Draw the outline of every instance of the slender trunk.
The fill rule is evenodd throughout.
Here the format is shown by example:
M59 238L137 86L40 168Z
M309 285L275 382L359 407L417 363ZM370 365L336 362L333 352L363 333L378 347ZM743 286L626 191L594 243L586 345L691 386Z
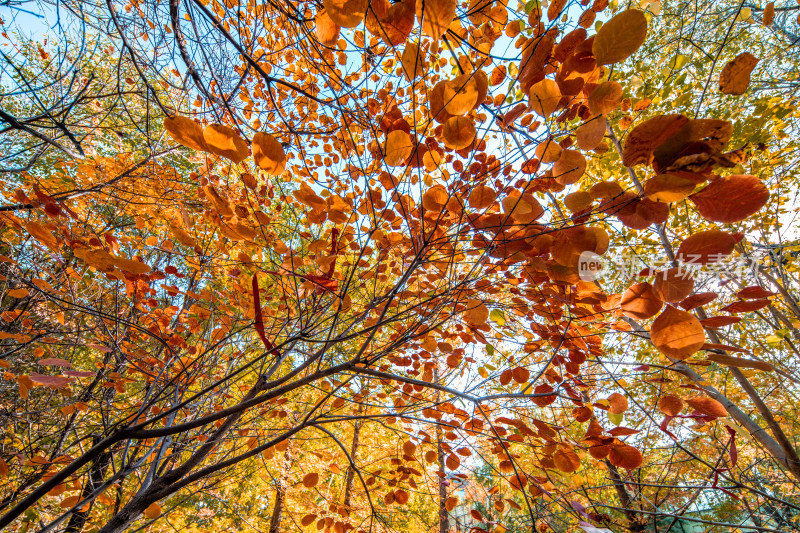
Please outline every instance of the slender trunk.
M606 459L605 463L607 466L615 489L624 511L625 516L628 523L628 531L633 532L640 532L645 530L645 522L640 519L633 507L632 499L623 481L620 476L617 468Z
M347 470L345 482L345 490L343 504L348 510L351 505L352 495L352 489L355 473L355 467L351 464ZM359 443L359 437L362 420L357 420L355 424L352 443L350 453L350 457L353 464L355 464Z
M284 502L285 488L283 485L283 481L281 480L275 494L275 500L272 515L268 532L271 533L279 533Z
M106 449L95 459L90 469L88 480L82 491L81 496L82 499L87 497L103 484L106 472L111 460L111 453L110 449ZM71 517L65 529L65 533L79 533L85 525L94 502L90 502L84 509L76 511ZM102 438L96 434L93 440L93 446L98 445Z
M442 432L441 428L437 423L436 428L437 460L439 471L438 489L439 497L438 513L439 523L439 533L449 533L449 515L446 507L447 493L447 488L445 484L446 475L445 455L442 443ZM437 384L439 381L438 368L434 367L434 379ZM436 397L436 401L438 404L439 394L437 390Z
M438 490L439 494L439 533L449 533L449 521L448 512L446 508L447 493L447 489L444 483L445 479L445 455L444 450L441 444L441 429L437 424L436 438L437 436L437 451L438 465L441 476L439 480L439 486Z

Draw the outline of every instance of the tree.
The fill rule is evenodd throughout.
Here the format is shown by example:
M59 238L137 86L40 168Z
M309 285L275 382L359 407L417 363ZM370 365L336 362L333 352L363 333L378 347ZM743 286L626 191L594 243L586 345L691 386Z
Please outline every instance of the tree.
M19 146L6 160L12 175L2 190L2 343L4 440L0 455L0 525L18 530L115 532L138 528L364 531L667 531L681 523L744 531L784 531L798 528L797 324L800 319L792 227L797 153L796 62L792 3L751 6L729 2L614 2L469 0L326 0L322 2L109 2L41 5L41 15L70 21L48 45L11 30L3 35L17 55L6 55L3 146ZM103 60L77 58L72 44L106 52Z

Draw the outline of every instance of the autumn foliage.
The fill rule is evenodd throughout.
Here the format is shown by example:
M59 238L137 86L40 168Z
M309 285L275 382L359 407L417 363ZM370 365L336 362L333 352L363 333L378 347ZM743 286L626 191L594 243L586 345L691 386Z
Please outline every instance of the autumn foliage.
M794 2L760 4L666 1L515 0L107 1L85 10L73 4L57 34L25 36L23 6L38 9L43 20L61 13L55 4L13 4L4 20L3 142L0 218L0 421L0 527L13 531L288 531L361 532L686 531L788 531L800 527L798 369L797 164L798 11Z

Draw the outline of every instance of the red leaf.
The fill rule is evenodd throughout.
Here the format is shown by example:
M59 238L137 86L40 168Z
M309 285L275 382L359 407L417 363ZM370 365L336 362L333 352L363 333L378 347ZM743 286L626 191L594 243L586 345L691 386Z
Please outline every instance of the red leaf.
M749 175L735 175L717 179L705 188L689 197L695 204L701 215L707 220L726 223L731 223L743 220L760 210L766 203L770 196L767 188L757 177Z
M758 285L748 286L736 293L736 296L742 299L760 299L775 295L776 293L769 291Z
M735 314L755 311L770 305L770 300L766 299L760 299L758 300L751 300L735 302L721 309L721 311Z

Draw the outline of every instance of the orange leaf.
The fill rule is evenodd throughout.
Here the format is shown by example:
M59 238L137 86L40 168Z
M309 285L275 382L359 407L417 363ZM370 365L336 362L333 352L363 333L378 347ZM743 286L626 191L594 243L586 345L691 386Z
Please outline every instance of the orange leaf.
M682 242L677 252L677 259L687 264L702 265L721 261L727 256L731 254L735 246L743 237L742 233L733 234L719 230L709 230L693 234Z
M416 7L416 15L422 26L423 33L435 40L439 39L447 30L455 17L457 4L456 0L417 0Z
M612 393L608 398L610 405L609 412L613 414L622 414L627 410L628 406L628 400L622 395L618 393Z
M473 122L470 118L462 116L452 116L443 124L442 136L447 147L456 150L464 149L472 144L476 135L476 130Z
M301 525L306 526L307 526L313 523L316 519L317 515L313 514L309 514L304 516L301 520Z
M697 397L695 398L689 399L685 402L691 407L702 414L714 417L727 417L728 413L724 406L719 401L706 397Z
M682 360L687 358L701 348L705 341L705 334L702 326L698 320L689 313L668 305L662 313L654 320L650 331L651 341L658 350L669 357Z
M664 271L660 271L656 275L653 287L654 292L662 301L672 303L681 301L690 295L694 287L694 279L687 270L678 267L674 267Z
M183 116L177 116L173 117L168 117L164 119L164 127L173 139L181 145L200 151L207 151L208 147L206 145L203 133L203 128L198 122Z
M635 448L629 445L623 444L613 444L609 451L608 458L609 462L615 466L630 470L638 468L642 464L643 460L642 454Z
M677 416L683 408L683 402L677 395L667 394L660 398L658 402L658 409L667 416Z
M246 159L250 154L250 150L247 144L238 134L235 130L227 126L218 124L214 124L207 127L203 130L203 137L207 147L206 150L210 152L232 160L236 164Z
M282 174L285 168L286 159L286 154L281 144L271 135L266 133L259 132L254 135L252 142L253 157L258 167L273 175L278 175Z
M388 166L397 166L404 165L406 160L413 150L413 144L410 136L404 130L393 130L387 134L386 144L385 161Z
M358 26L364 18L367 10L368 0L324 0L323 5L326 12L333 22L341 27L348 28L352 28Z
M152 519L156 519L161 515L162 511L160 506L158 503L154 502L147 507L142 514L146 517L144 518Z
M557 469L563 472L569 473L574 472L580 468L580 458L573 450L558 449L553 456L553 460Z
M620 301L620 309L625 316L639 320L650 318L654 316L661 310L663 303L655 293L651 284L646 282L642 282L631 286L624 292Z
M529 94L530 108L539 115L545 118L549 118L556 110L561 99L562 94L557 83L550 79L544 79L530 86Z
M618 83L613 81L607 81L599 84L589 95L588 100L589 109L591 113L597 115L605 115L615 110L622 100L623 92L622 86Z
M302 484L307 488L312 488L316 486L319 480L319 475L313 471L312 473L306 474L302 480Z

